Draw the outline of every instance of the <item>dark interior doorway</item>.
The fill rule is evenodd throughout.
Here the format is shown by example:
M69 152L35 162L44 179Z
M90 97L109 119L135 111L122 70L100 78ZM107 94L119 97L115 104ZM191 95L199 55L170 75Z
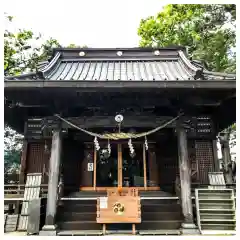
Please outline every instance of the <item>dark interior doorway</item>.
M130 151L127 145L123 144L125 145L122 145L122 151L123 175L123 183L122 183L124 187L144 187L144 174L143 155L143 148L142 144L134 145L134 154L130 154Z
M96 176L96 186L99 187L117 187L118 185L118 149L116 144L112 144L111 148L111 152L110 156L108 153L108 149L99 149L101 150L97 153L97 157Z

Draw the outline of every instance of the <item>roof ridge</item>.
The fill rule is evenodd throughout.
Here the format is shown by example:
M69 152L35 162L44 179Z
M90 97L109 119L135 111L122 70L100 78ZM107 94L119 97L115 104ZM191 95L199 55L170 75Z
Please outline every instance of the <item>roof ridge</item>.
M186 47L182 46L179 46L175 45L177 46L159 47L131 47L133 48L125 47L110 48L94 47L83 47L73 48L63 47L53 48L53 52L64 51L101 51L121 51L119 50L126 51L146 51L163 50L186 50Z

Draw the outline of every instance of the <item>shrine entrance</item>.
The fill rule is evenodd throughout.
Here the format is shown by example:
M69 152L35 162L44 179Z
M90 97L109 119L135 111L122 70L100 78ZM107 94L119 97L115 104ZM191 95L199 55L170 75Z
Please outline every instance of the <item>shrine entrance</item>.
M130 150L129 144L128 140L123 142L116 142L111 144L111 149L108 148L108 144L101 143L102 148L98 151L94 150L93 171L93 187L89 188L84 188L81 190L86 190L105 191L116 188L121 188L125 189L130 188L137 188L140 190L159 190L159 187L155 186L151 186L149 179L149 175L151 170L149 167L149 153L146 149L145 143L140 142L134 142L133 146L134 146L133 150Z
M96 187L107 187L105 188L112 187L144 187L144 171L146 171L147 173L146 152L143 152L143 146L139 144L136 145L133 153L131 153L127 144L112 144L111 149L110 155L107 149L102 149L97 153L96 172Z

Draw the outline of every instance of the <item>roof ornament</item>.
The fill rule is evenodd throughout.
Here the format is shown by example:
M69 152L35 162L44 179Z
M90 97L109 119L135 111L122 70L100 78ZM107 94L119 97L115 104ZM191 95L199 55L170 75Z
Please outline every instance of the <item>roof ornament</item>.
M159 50L155 50L154 53L154 55L159 56L160 55L160 51Z
M117 54L118 56L122 56L123 54L123 52L122 51L118 51Z
M116 115L115 117L115 121L118 123L121 123L123 120L123 116L119 114L120 115Z
M79 52L79 56L83 57L84 55L85 57L85 53L86 52L83 51Z

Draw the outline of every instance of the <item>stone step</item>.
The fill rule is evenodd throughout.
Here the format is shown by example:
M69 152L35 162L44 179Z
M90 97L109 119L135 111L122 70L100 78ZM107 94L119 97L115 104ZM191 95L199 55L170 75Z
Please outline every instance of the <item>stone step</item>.
M232 199L219 199L221 198L217 199L211 198L213 199L204 198L206 199L199 199L199 202L202 203L208 203L206 202L212 203L216 202L217 204L221 203L223 204L227 204L232 203L233 205L234 200Z
M218 214L234 214L235 212L235 210L233 209L215 209L217 208L213 209L201 208L200 211L201 214L206 213L213 214L217 213Z
M202 213L201 215L201 219L204 220L211 219L226 220L231 220L235 218L235 214L224 214L208 213Z
M163 205L165 204L169 205L170 204L176 204L178 203L178 199L141 199L141 204L144 205L159 204Z
M181 207L180 204L175 203L171 204L164 204L160 203L156 204L151 203L147 204L143 204L141 205L142 209L142 211L147 212L155 212L156 210L159 212L168 212L166 211L172 212L181 211ZM80 203L72 204L66 204L66 202L63 206L59 206L58 209L59 212L96 212L97 210L97 204L92 204L84 203L78 204Z
M147 205L141 205L141 208L142 212L157 212L155 211L162 212L177 212L175 211L180 212L181 210L181 206L178 204L149 204Z
M164 230L139 230L139 235L179 235L181 234L180 230L162 229Z
M142 221L142 223L136 225L136 229L139 230L158 230L167 229L171 229L175 230L180 228L181 226L181 221L175 221L177 220L169 221L154 221L150 220L152 221Z
M207 189L199 189L198 195L199 194L206 194L210 195L215 194L232 194L232 189L225 189L227 188L223 189L211 189L205 188Z
M147 221L154 220L152 221L159 220L182 220L183 216L182 218L182 214L179 210L179 212L161 212L155 211L157 212L142 212L141 216L143 221Z
M88 204L84 203L86 204L74 204L76 205L68 204L64 204L63 206L59 206L58 208L58 212L86 212L91 213L92 211L92 213L97 211L97 206L96 204L92 205L94 204Z
M65 206L65 205L67 206L71 206L80 205L78 206L83 205L81 206L90 205L95 205L97 204L97 200L62 200L62 202L63 204L61 205Z
M234 207L233 203L221 203L223 202L218 203L214 202L216 203L212 203L206 202L208 203L199 202L199 208L202 209L216 209L229 210L233 209L233 205Z
M96 222L88 221L66 221L64 222L60 222L59 221L58 226L61 231L80 230L102 230L102 224L97 224ZM176 230L180 228L181 226L181 221L143 221L142 223L138 224L136 224L136 229L139 230L156 230L167 229ZM121 230L121 224L119 224L119 230ZM108 225L107 227L107 231L109 229Z
M102 230L83 230L85 231L79 230L68 230L66 231L62 230L64 231L60 231L56 234L59 236L98 236L103 235L103 234Z
M221 193L211 194L203 193L205 194L200 194L198 195L199 199L210 199L208 200L213 199L222 199L220 200L226 199L230 199L232 198L232 194L228 193L228 194Z
M102 224L95 223L97 222L95 221L65 221L63 222L58 222L58 226L60 230L102 230Z
M91 213L87 212L62 212L64 213L59 213L58 218L59 221L90 221L96 221L96 212L89 212Z
M219 230L234 231L236 227L235 224L221 224L217 223L215 224L201 224L201 229L204 230Z
M125 233L127 232L131 233L132 231L132 224L130 223L114 223L110 224L106 224L106 229L108 232L108 233L112 232L116 232L120 233L121 231L125 231Z
M201 224L209 224L207 223L212 224L229 224L227 223L231 224L231 223L235 224L235 219L218 219L214 218L216 219L210 219L202 218L199 220L203 223Z
M96 219L96 212L88 213L90 212L61 212L63 213L58 213L58 220L60 221L64 220L65 221L95 221ZM182 219L182 215L181 212L142 212L142 214L141 216L143 221L154 220L180 220Z

